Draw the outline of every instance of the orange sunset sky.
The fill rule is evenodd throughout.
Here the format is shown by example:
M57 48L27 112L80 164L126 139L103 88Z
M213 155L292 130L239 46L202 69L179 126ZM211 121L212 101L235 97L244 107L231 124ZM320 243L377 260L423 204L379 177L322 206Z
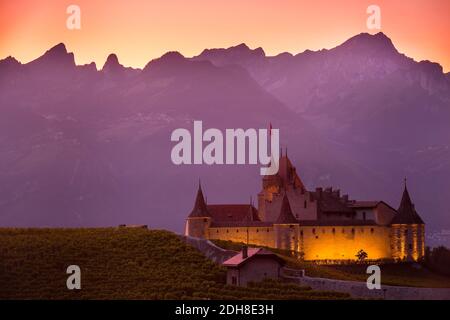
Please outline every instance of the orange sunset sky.
M294 0L72 0L0 0L0 59L12 55L22 62L27 62L41 55L52 46L60 42L65 43L69 51L74 52L77 65L95 61L100 69L109 53L115 52L125 66L142 67L150 60L158 57L168 51L178 51L187 56L198 55L204 48L227 47L244 42L252 48L262 47L269 56L288 51L294 54L308 49L315 50L334 47L352 36L362 32L375 33L379 30L367 30L366 23L368 5L375 4L381 7L381 31L391 38L399 51L417 60L429 60L440 63L446 72L450 71L450 0L341 0L316 0L310 1ZM66 28L67 8L72 3L81 7L81 30L70 30Z

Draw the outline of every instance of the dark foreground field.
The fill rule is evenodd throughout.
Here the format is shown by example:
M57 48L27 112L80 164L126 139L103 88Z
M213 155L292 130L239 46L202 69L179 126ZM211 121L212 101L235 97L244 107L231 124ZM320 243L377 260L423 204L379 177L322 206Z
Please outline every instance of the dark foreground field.
M208 260L200 253L180 240L175 234L165 231L134 229L103 228L105 229L0 229L0 299L343 299L348 298L347 294L313 291L309 288L271 281L255 284L248 288L238 288L225 285L225 269ZM81 269L81 290L68 290L66 286L67 275L66 268L70 265L78 265Z

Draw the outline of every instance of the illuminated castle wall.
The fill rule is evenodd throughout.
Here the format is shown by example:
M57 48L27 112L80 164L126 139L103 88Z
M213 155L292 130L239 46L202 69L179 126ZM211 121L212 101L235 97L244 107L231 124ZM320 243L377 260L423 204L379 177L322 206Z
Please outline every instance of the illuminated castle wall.
M424 255L424 223L414 208L405 183L405 188L399 209L395 210L383 201L362 201L350 200L347 195L341 195L339 190L317 188L308 192L286 154L280 158L280 168L277 175L263 177L263 189L258 195L258 210L251 204L209 205L205 203L200 185L193 209L186 221L186 235L201 238L227 240L255 245L296 251L306 260L355 260L358 252L363 249L371 259L417 260Z

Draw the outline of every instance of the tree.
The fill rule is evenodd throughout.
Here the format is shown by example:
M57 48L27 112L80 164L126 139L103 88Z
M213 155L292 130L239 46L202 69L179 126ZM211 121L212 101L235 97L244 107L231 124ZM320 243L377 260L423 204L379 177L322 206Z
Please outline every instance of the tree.
M359 262L362 262L368 258L368 254L362 249L356 254L356 256Z

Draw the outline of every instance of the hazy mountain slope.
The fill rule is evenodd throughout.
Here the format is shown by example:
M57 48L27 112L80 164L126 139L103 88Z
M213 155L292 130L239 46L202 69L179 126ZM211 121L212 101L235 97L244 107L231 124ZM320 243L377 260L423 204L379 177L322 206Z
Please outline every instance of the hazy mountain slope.
M224 49L205 50L200 56L188 59L174 51L152 61L142 70L123 67L113 53L99 72L94 65L76 66L73 57L61 43L33 62L21 64L11 57L0 62L0 225L102 226L123 223L142 223L181 231L187 214L193 204L197 179L201 176L210 202L246 202L260 190L259 166L175 166L170 161L171 131L182 126L192 131L192 120L202 120L205 128L267 128L270 123L281 130L282 146L288 146L289 155L308 187L334 185L353 198L384 199L396 207L400 199L403 177L408 175L411 192L419 212L431 227L448 225L448 210L446 203L450 190L449 78L436 63L414 61L398 53L390 40L383 33L373 36L361 34L333 49L316 52L308 51L294 56L287 53L267 58L261 48L251 50L245 45Z
M192 130L192 120L202 120L205 128L267 128L270 122L282 131L282 144L292 146L291 156L302 155L302 164L312 172L306 178L326 172L328 159L335 158L335 167L358 180L363 174L356 168L349 168L344 160L335 157L317 132L300 116L291 111L266 91L242 67L217 67L208 62L196 62L186 59L177 53L170 53L149 63L143 71L124 68L112 55L100 72L91 66L75 66L73 57L62 45L58 45L36 60L26 65L17 64L0 93L2 118L6 126L2 127L0 174L0 221L2 225L40 226L51 225L87 226L92 225L114 225L120 223L147 223L181 231L187 213L191 208L198 178L203 178L206 193L216 202L248 202L251 194L255 195L260 185L259 166L177 167L170 161L170 150L174 144L169 140L172 130L182 127Z

